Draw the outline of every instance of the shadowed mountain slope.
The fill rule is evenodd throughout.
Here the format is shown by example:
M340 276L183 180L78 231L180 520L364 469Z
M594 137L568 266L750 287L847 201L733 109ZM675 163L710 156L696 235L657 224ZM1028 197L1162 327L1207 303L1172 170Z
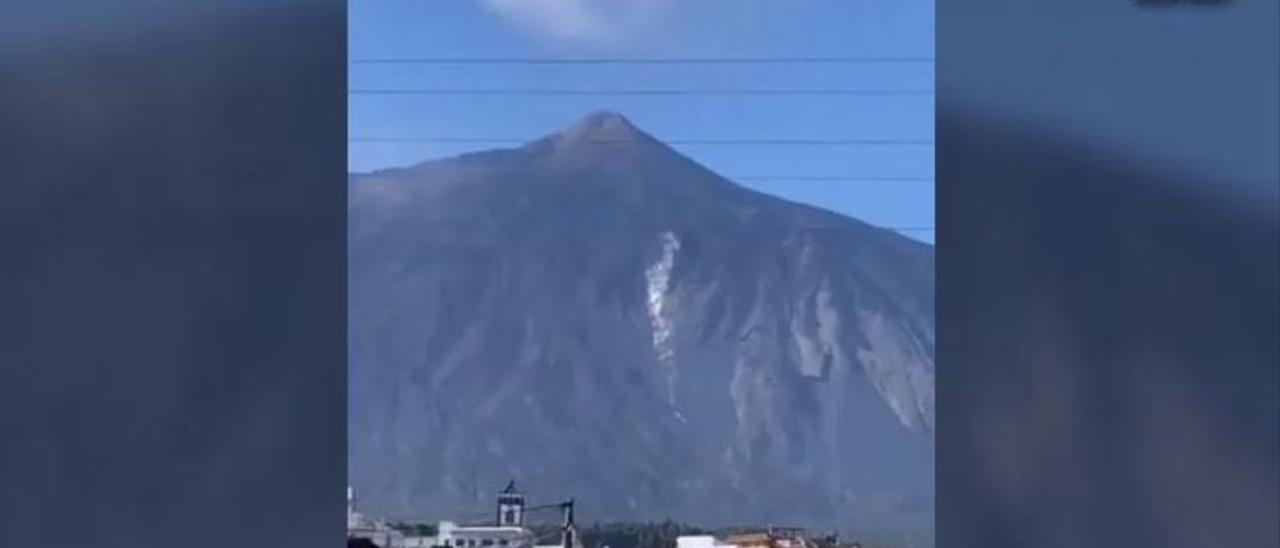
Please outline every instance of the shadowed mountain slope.
M560 132L515 149L484 152L351 177L350 194L350 472L369 509L386 514L452 516L471 509L486 511L492 491L514 476L538 498L577 496L587 520L674 517L708 524L787 522L854 529L890 538L931 533L933 506L933 251L929 246L846 217L761 194L727 181L637 129L618 115L601 111Z

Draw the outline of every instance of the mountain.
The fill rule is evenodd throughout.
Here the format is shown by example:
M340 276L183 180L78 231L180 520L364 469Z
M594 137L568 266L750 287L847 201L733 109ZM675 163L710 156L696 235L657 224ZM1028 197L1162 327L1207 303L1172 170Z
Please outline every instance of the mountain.
M789 202L741 187L686 158L614 113L600 111L555 134L514 149L487 151L351 177L349 197L349 475L367 511L392 516L488 516L492 493L514 477L536 502L576 496L584 520L675 518L705 524L768 523L840 528L866 536L931 538L933 525L934 327L932 247L829 211Z

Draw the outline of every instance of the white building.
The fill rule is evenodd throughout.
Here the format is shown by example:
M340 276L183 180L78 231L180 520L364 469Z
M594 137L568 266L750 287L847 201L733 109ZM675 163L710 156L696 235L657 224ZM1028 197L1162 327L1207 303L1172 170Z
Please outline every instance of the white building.
M687 536L681 536L677 537L677 548L739 548L736 544L730 543L710 535L691 535Z
M473 526L460 526L452 522L444 521L438 524L438 535L436 539L439 546L455 548L533 548L533 534L521 525Z
M347 538L363 538L368 539L378 546L389 548L400 548L403 544L404 536L398 531L386 524L368 517L356 510L356 501L354 491L351 487L347 487Z
M489 525L462 525L449 521L439 521L435 536L420 536L402 533L380 521L370 519L356 510L354 491L348 487L347 529L349 538L367 538L383 548L563 548L564 538L557 544L545 546L535 546L534 533L525 526L526 508L523 494L517 492L513 483L509 483L505 489L498 494L495 520ZM565 511L564 533L575 548L581 548L572 517L573 501L558 505Z
M524 496L516 490L514 482L510 482L497 497L496 525L478 526L460 526L452 522L445 521L439 522L437 540L438 546L456 548L533 548L534 540L532 532L525 528L525 503Z
M406 535L399 539L399 544L391 548L432 548L437 546L437 537L433 536L424 536Z

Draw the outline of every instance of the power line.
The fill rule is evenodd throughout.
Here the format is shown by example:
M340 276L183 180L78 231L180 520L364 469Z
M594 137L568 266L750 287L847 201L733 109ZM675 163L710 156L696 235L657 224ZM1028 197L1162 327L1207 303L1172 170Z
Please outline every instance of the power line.
M456 137L409 137L405 138L395 137L353 137L348 139L348 143L429 143L452 144L522 144L531 142L536 139L508 138L478 138Z
M849 89L663 89L659 88L643 89L560 89L472 88L359 88L348 90L348 95L410 95L433 96L704 96L928 96L932 97L935 92L929 89L879 90Z
M722 146L845 146L856 145L879 146L933 146L935 141L924 139L668 139L661 142L670 145ZM347 139L349 143L414 143L437 144L523 144L532 142L538 139L499 137L488 138L454 137L355 137ZM581 142L584 144L605 145L622 145L635 142L630 140L593 140Z
M901 225L878 225L867 223L873 228L895 231L906 232L929 232L934 231L934 226L914 225L903 226ZM813 225L806 228L815 229L821 229L842 230L847 227L844 225Z
M731 180L769 182L898 182L934 182L934 177L875 176L772 176L749 176L727 177Z
M936 179L932 177L870 176L723 176L726 180L744 182L798 182L802 183L813 182L932 182Z
M884 225L869 224L870 228L900 233L931 233L935 231L934 227L930 226L906 226ZM825 229L842 230L847 227L841 226L811 226L810 229Z
M911 56L895 57L886 56L882 57L715 57L693 58L547 58L523 57L409 57L387 58L363 58L350 60L348 64L357 65L789 65L812 64L901 64L934 63L935 57Z

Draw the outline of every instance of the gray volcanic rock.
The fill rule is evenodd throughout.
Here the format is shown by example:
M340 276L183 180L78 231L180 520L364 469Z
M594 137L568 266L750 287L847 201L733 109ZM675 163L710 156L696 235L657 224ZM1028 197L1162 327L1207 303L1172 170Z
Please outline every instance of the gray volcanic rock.
M351 177L349 204L350 477L368 511L391 516L469 517L473 511L487 515L493 491L514 477L536 501L576 496L585 520L673 518L707 524L766 523L830 527L888 538L931 538L933 519L934 332L933 249L928 246L834 213L785 201L738 186L679 154L612 113L595 113L566 130L515 149L484 152Z

